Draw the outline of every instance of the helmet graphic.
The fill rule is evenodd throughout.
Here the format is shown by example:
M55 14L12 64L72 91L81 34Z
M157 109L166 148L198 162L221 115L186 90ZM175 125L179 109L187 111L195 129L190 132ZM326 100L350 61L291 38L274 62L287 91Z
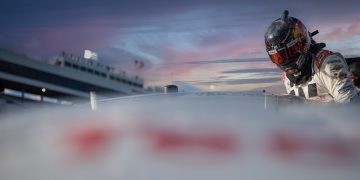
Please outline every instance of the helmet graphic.
M308 58L307 58L310 52L311 38L310 34L306 28L301 21L293 17L288 17L288 12L289 11L285 10L282 18L280 18L272 22L272 23L268 28L265 34L265 38L266 50L270 58L278 67L284 71L295 70L301 70L306 62Z

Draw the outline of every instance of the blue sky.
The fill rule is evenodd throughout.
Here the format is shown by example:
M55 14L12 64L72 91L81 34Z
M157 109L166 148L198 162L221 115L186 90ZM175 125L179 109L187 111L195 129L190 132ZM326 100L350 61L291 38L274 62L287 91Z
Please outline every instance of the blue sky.
M90 49L98 53L101 62L144 77L147 85L163 85L176 82L206 90L240 91L279 85L280 73L273 64L269 61L264 49L263 35L267 27L274 20L281 16L284 9L288 9L291 16L299 18L312 31L318 29L321 33L314 39L327 42L327 49L341 52L346 56L360 56L360 4L357 0L341 1L312 1L308 0L298 1L261 1L257 0L247 1L221 1L209 0L192 1L188 0L176 1L146 0L118 1L72 1L68 0L58 1L14 1L3 1L0 10L0 21L3 26L0 30L0 47L10 49L44 61L63 51L82 56L84 49ZM141 60L145 62L145 67L141 69L134 69L134 60Z

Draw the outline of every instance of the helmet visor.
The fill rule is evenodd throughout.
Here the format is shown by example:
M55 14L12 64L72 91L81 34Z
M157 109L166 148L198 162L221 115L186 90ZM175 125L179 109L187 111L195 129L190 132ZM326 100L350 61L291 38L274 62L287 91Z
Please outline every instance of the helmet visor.
M272 50L268 51L268 53L273 63L274 63L280 68L284 71L291 69L295 69L298 68L297 62L301 52L302 48L303 47L301 42L297 39L296 39L281 47L275 48Z

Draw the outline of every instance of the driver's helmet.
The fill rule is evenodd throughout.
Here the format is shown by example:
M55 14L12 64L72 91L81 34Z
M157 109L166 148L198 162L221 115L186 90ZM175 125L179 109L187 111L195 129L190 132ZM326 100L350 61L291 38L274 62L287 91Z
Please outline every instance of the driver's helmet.
M280 69L286 72L290 70L301 70L305 64L308 60L308 56L310 52L311 39L310 35L308 31L301 21L293 17L288 17L288 11L285 11L283 17L276 20L269 26L265 34L265 38L266 50L272 62L276 64Z

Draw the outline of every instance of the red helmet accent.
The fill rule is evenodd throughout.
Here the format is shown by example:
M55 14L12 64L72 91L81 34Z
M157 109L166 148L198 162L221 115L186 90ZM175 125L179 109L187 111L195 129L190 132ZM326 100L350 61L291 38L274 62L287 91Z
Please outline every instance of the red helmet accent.
M301 69L305 63L307 59L309 53L311 41L310 35L306 28L301 21L293 17L287 17L287 14L284 14L284 17L276 20L270 25L265 34L265 43L267 52L271 60L280 68L284 71L291 69Z

